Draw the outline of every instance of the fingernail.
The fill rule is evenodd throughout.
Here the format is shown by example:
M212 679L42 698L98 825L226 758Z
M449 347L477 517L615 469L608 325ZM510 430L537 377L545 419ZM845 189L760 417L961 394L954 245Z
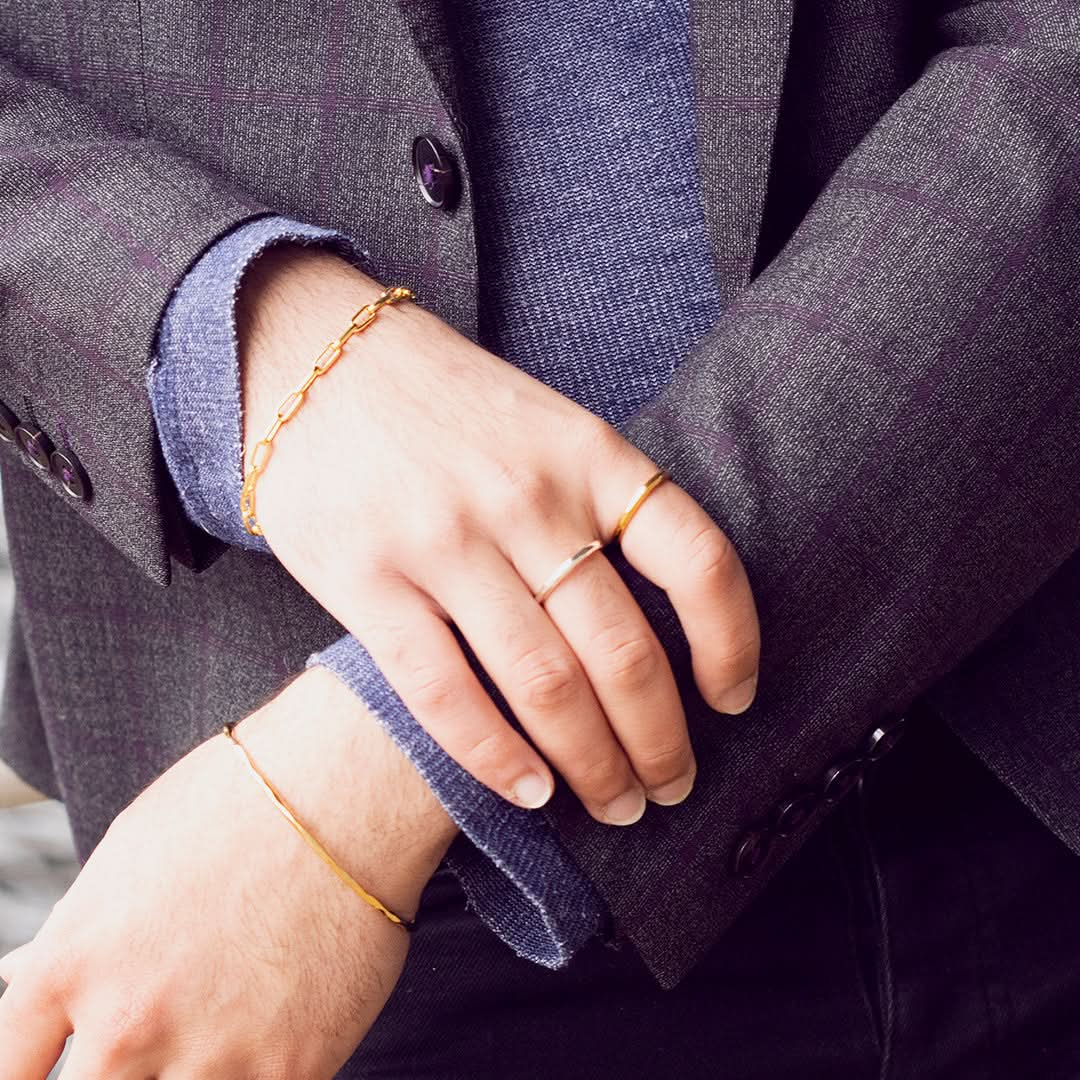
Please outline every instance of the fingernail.
M746 711L754 701L757 683L757 674L736 686L721 697L718 707L718 711L735 715Z
M646 799L644 793L639 789L631 789L612 800L602 811L604 818L608 823L616 825L629 825L639 820L646 810Z
M548 800L552 793L552 786L544 776L536 773L526 773L512 787L514 800L525 808L534 809L542 807Z
M689 795L694 785L695 775L692 773L685 776L655 788L649 792L649 799L656 804L668 806L680 803Z

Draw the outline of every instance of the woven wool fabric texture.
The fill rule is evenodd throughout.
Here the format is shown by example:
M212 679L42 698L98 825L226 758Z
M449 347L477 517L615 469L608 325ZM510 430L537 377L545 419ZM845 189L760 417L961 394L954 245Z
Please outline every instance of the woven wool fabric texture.
M752 877L733 876L732 847L795 784L811 784L874 723L923 695L1065 843L1080 851L1080 776L1073 747L1080 688L1080 385L1075 369L1080 273L1080 12L1072 0L1019 0L1014 5L694 0L693 59L706 226L723 312L655 398L618 427L722 524L741 554L756 592L765 641L758 701L737 721L715 715L692 692L684 699L700 768L694 795L679 807L653 808L630 830L596 824L564 787L543 812L661 984L676 984L823 818L823 808ZM76 506L53 480L3 448L4 494L19 598L0 750L32 783L66 799L84 857L125 802L181 755L268 696L342 630L262 555L209 545L188 526L157 447L144 379L162 306L197 255L244 218L271 211L360 236L387 278L414 281L435 311L469 336L477 334L476 199L459 105L463 82L437 2L415 0L383 8L377 21L347 1L229 7L193 0L162 6L9 0L0 27L0 283L2 294L0 396L81 456L95 497ZM455 212L441 215L418 200L407 157L413 136L433 131L459 160L465 186ZM667 597L615 559L680 671L690 662Z

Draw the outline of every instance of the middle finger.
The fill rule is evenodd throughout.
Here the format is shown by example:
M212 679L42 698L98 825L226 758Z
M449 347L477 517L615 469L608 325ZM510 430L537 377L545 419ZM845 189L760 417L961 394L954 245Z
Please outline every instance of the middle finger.
M451 565L444 565L439 581L421 583L455 623L541 754L557 769L594 818L608 824L632 824L645 812L645 794L627 757L613 731L579 659L505 555L492 545L478 544Z
M651 800L667 806L684 800L693 785L696 769L680 694L664 649L626 584L602 551L590 556L561 581L544 602L546 611L583 664L598 699L635 772Z

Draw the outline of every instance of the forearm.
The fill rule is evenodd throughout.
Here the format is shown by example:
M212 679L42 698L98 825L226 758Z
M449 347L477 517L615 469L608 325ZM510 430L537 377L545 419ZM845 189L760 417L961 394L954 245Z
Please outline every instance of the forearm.
M779 256L738 297L657 398L619 428L627 439L662 463L730 535L754 584L762 625L761 691L747 724L719 729L703 704L687 701L702 770L694 795L667 823L644 821L633 833L611 834L596 828L570 799L552 800L561 836L632 934L652 968L671 981L681 976L821 821L833 803L822 796L830 765L850 758L868 768L863 741L876 724L903 710L985 641L1076 549L1080 535L1077 439L1080 407L1074 345L1079 330L1074 294L1080 232L1075 114L1080 107L1075 6L1037 4L1028 19L1004 19L1000 5L951 6L941 34L959 47L944 50L835 173ZM664 595L630 568L619 566L680 671L690 662ZM815 809L796 832L772 830L783 800L798 790L810 791ZM763 835L770 857L738 876L736 854L745 837ZM654 870L646 882L636 876L647 854Z
M234 730L260 768L305 825L358 882L394 912L410 919L415 913L421 891L434 872L458 831L428 786L361 701L325 668L311 667L283 689L272 701L239 723ZM296 837L297 858L316 858ZM290 843L288 824L282 819L282 843ZM252 798L261 797L253 781Z

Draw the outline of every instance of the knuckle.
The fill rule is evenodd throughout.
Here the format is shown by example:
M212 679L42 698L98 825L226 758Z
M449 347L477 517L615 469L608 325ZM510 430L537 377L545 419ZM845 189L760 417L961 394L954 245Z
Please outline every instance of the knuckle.
M590 456L586 459L605 467L618 460L626 458L627 452L640 453L614 426L595 414L591 414L584 419L583 432L587 451Z
M464 747L461 754L461 763L473 776L490 775L497 771L503 771L512 766L515 756L515 749L512 738L505 731L494 731L486 734Z
M447 556L463 555L469 550L475 539L475 525L466 508L457 505L444 507L440 510L429 505L414 514L410 526L413 550L423 559L430 559L432 550Z
M578 694L578 679L575 667L567 658L556 654L535 650L525 654L514 666L524 702L529 709L541 712L557 710L571 702Z
M359 637L366 648L379 650L381 666L399 670L413 652L413 635L404 624L381 619L361 622L357 628Z
M466 553L474 539L474 527L465 511L454 511L443 517L434 528L429 544L425 545L427 550L441 550L451 554L460 555Z
M624 760L618 755L609 754L598 758L586 759L578 765L575 771L575 786L581 791L588 793L589 797L603 804L614 798L627 789L631 782L628 769Z
M731 648L712 661L716 669L721 670L726 678L739 682L751 676L757 671L759 659L759 645L756 635Z
M549 474L530 470L513 470L505 464L498 487L497 508L498 517L512 526L532 525L539 519L548 519L550 509L558 504L558 486L554 477Z
M658 743L644 748L633 755L635 769L640 772L645 771L653 783L661 783L669 779L673 780L682 777L688 770L690 759L690 748L686 739L672 742Z
M76 964L75 957L63 948L45 948L43 944L34 946L36 954L32 959L32 965L28 967L25 980L32 984L33 995L37 1002L48 1008L59 1007L66 999L73 982Z
M400 551L395 541L369 537L366 544L358 550L348 566L340 569L335 566L332 570L339 582L355 596L366 596L372 587L400 578Z
M92 1030L97 1032L97 1037L90 1035L90 1041L94 1048L94 1061L96 1068L90 1075L106 1077L115 1076L131 1066L133 1060L153 1047L153 1039L139 1030L138 1026L128 1023L122 1018L119 1009L107 1014L106 1019L95 1024Z
M164 1009L162 1004L151 996L132 991L108 1008L103 1025L98 1026L107 1033L104 1044L107 1054L115 1061L122 1061L127 1057L154 1045L164 1030Z
M639 691L649 686L660 671L660 656L653 641L641 635L627 637L621 634L602 636L598 646L602 652L604 665L609 677L630 691Z
M443 713L458 700L461 690L459 680L455 674L444 669L422 666L413 669L410 675L409 696L416 704L417 709L429 713Z
M735 555L734 547L723 531L713 525L704 525L693 529L687 540L687 564L693 576L711 581L724 580L729 574Z

